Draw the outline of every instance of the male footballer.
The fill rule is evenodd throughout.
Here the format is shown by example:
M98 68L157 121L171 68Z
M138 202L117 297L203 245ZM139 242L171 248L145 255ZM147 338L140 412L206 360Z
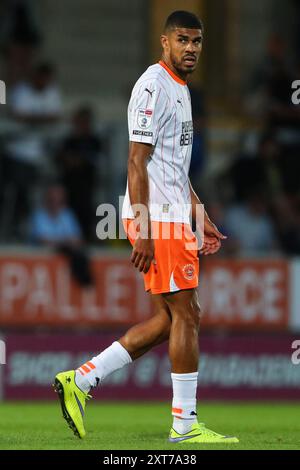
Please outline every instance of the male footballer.
M197 293L199 269L198 254L211 255L217 252L225 238L210 220L207 213L203 211L202 245L200 249L190 226L190 214L195 219L201 204L190 183L189 171L193 139L193 128L190 95L187 84L188 77L196 69L202 49L203 35L203 25L198 17L187 11L175 11L167 19L161 39L163 50L161 60L147 69L134 86L128 108L129 145L128 180L122 215L125 229L133 248L131 259L134 268L144 274L145 290L151 294L154 309L152 318L133 327L109 347L74 371L59 373L55 379L55 388L59 395L64 417L76 435L82 439L85 435L83 418L86 400L90 390L100 384L110 374L137 359L158 344L168 340L173 392L172 409L173 422L168 440L176 445L185 442L198 444L213 443L238 443L238 438L221 435L208 429L197 419L196 398L198 376L199 346L198 340L200 313Z

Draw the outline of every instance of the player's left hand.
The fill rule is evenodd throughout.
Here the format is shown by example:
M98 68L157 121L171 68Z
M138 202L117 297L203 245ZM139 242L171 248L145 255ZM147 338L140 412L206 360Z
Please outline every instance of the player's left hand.
M221 241L228 238L220 232L216 226L207 216L204 222L204 239L203 244L200 250L199 249L199 254L204 255L212 255L218 252L221 247Z

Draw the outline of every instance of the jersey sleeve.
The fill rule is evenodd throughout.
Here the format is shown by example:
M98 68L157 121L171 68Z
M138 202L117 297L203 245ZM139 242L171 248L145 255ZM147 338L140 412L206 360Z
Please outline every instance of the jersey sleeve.
M128 117L129 139L130 141L150 144L155 145L159 134L159 131L169 118L170 105L169 107L169 98L164 90L157 81L146 81L134 88L128 107Z

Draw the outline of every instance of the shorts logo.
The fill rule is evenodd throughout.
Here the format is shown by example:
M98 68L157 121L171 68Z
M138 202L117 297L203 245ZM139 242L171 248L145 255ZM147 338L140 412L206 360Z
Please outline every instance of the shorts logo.
M188 280L193 280L195 276L195 269L193 265L192 264L188 264L184 266L182 270L183 272L184 278Z
M149 128L152 122L152 119L153 111L149 109L139 109L138 112L138 126L143 129L145 129Z

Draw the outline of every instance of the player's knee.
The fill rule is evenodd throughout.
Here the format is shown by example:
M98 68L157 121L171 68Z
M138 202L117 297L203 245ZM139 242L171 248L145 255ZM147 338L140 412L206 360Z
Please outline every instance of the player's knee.
M197 325L197 329L199 330L202 316L202 311L200 306L197 302L197 304L194 308L194 310L195 320Z
M191 306L186 306L182 308L175 309L174 313L173 318L175 321L184 322L185 326L191 329L196 329L198 332L200 325L200 320L201 312L200 307L197 306L199 305L189 305Z
M190 321L193 322L194 326L199 330L200 326L201 314L202 314L200 305L197 297L196 295L191 303L191 304L187 310L187 314L190 318Z
M195 314L197 317L199 322L201 321L203 314L200 304L198 300L198 298L196 299L195 300L193 304L193 309L195 313Z
M169 339L171 327L171 322L169 317L168 319L167 315L161 322L160 328L161 332L160 337L160 341L163 341Z
M192 295L183 299L183 301L179 302L177 296L172 296L168 297L167 301L172 315L172 321L184 322L186 326L199 330L202 313L201 308L199 302L197 291L195 290Z
M201 319L202 317L202 310L200 305L198 295L196 291L195 294L193 297L191 304L191 308L193 312L193 314L198 325L198 329L199 328Z
M187 312L187 321L197 329L197 331L198 331L200 327L201 311L200 306L196 305L193 305L191 309Z
M166 326L164 331L164 335L163 333L165 339L168 339L170 335L171 327L171 323L169 322Z

